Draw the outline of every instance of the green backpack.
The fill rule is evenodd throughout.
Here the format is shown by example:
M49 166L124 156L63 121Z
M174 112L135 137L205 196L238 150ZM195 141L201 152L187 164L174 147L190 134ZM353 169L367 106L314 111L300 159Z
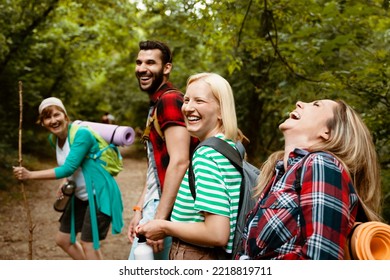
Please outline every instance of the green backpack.
M117 146L113 144L108 144L101 135L88 126L83 126L90 131L97 141L99 146L99 151L96 153L92 153L86 156L99 162L103 167L107 171L113 176L115 176L123 170L123 162L122 157L119 150ZM76 124L71 124L70 127L68 137L70 146L73 144L75 136L80 126ZM51 138L55 136L51 134L50 140L51 144L55 147L55 141Z

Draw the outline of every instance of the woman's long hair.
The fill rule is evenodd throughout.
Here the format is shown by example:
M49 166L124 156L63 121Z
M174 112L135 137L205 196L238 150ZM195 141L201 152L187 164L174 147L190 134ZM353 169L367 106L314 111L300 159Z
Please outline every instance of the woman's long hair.
M381 220L381 192L380 167L377 155L371 134L361 118L353 109L342 100L338 100L334 110L334 117L326 122L330 132L330 136L328 140L316 144L308 149L310 152L323 151L333 154L342 164L349 174L356 191L359 195L362 206L369 220ZM262 167L256 194L260 194L263 189L273 176L276 161L283 159L284 151L279 151L272 154Z
M215 98L219 104L221 112L222 124L223 133L227 139L230 139L235 141L238 140L239 134L237 122L233 92L230 85L226 79L219 75L215 73L209 73L205 72L190 76L187 82L187 86L196 81L203 81L209 85L213 94Z

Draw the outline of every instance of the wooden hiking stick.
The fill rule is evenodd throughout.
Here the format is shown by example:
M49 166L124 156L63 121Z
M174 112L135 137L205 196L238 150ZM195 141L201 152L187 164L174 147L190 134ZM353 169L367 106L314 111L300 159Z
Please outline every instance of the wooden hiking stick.
M29 252L28 256L30 260L32 260L33 250L32 251L33 237L33 232L35 225L33 225L32 220L31 213L28 202L25 189L24 187L24 183L22 180L18 180L21 187L21 191L23 195L24 202L24 206L26 210L29 229ZM22 131L23 109L22 88L22 83L23 82L19 81L19 108L20 112L19 125L19 141L18 145L19 149L19 158L18 163L19 161L19 167L22 167Z

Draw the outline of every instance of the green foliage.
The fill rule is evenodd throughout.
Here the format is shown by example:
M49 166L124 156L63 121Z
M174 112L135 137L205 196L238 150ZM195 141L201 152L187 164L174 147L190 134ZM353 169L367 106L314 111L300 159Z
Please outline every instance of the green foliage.
M38 106L43 97L54 96L62 98L72 118L97 121L104 111L110 111L120 124L143 128L148 96L140 92L134 73L134 63L140 40L157 39L167 42L174 52L174 65L171 80L184 91L188 76L198 72L217 72L228 79L234 90L240 127L251 141L247 148L251 162L259 164L272 152L282 147L282 139L277 127L298 100L307 101L320 98L341 98L353 106L362 116L372 132L381 162L384 195L389 197L390 135L389 101L390 23L388 1L378 0L335 1L315 0L290 1L286 0L271 1L257 0L238 1L188 0L91 1L51 0L37 1L15 0L0 0L0 67L1 101L0 130L3 136L2 141L8 147L17 148L18 108L18 80L23 81L24 99L24 152L42 149L45 134L35 123ZM387 198L384 213L390 221L390 203Z

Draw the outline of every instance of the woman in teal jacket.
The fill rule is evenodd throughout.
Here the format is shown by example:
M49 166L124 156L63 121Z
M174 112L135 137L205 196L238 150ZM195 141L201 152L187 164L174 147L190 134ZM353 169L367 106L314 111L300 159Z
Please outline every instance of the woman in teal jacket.
M75 193L60 219L60 229L56 236L56 243L70 256L74 259L103 259L98 241L106 238L111 223L112 225L112 233L116 234L121 232L123 225L122 213L123 209L121 194L118 186L113 176L103 168L100 161L92 158L88 155L95 154L99 151L98 142L89 129L85 127L79 127L71 123L63 103L55 97L51 97L42 101L39 107L39 123L52 133L54 137L58 167L51 169L36 171L30 171L23 167L14 167L14 175L18 180L39 179L64 179L61 184L70 179L76 183ZM77 232L81 232L81 242L76 241ZM70 131L74 132L74 139L70 139ZM60 188L57 193L58 197L63 196Z

